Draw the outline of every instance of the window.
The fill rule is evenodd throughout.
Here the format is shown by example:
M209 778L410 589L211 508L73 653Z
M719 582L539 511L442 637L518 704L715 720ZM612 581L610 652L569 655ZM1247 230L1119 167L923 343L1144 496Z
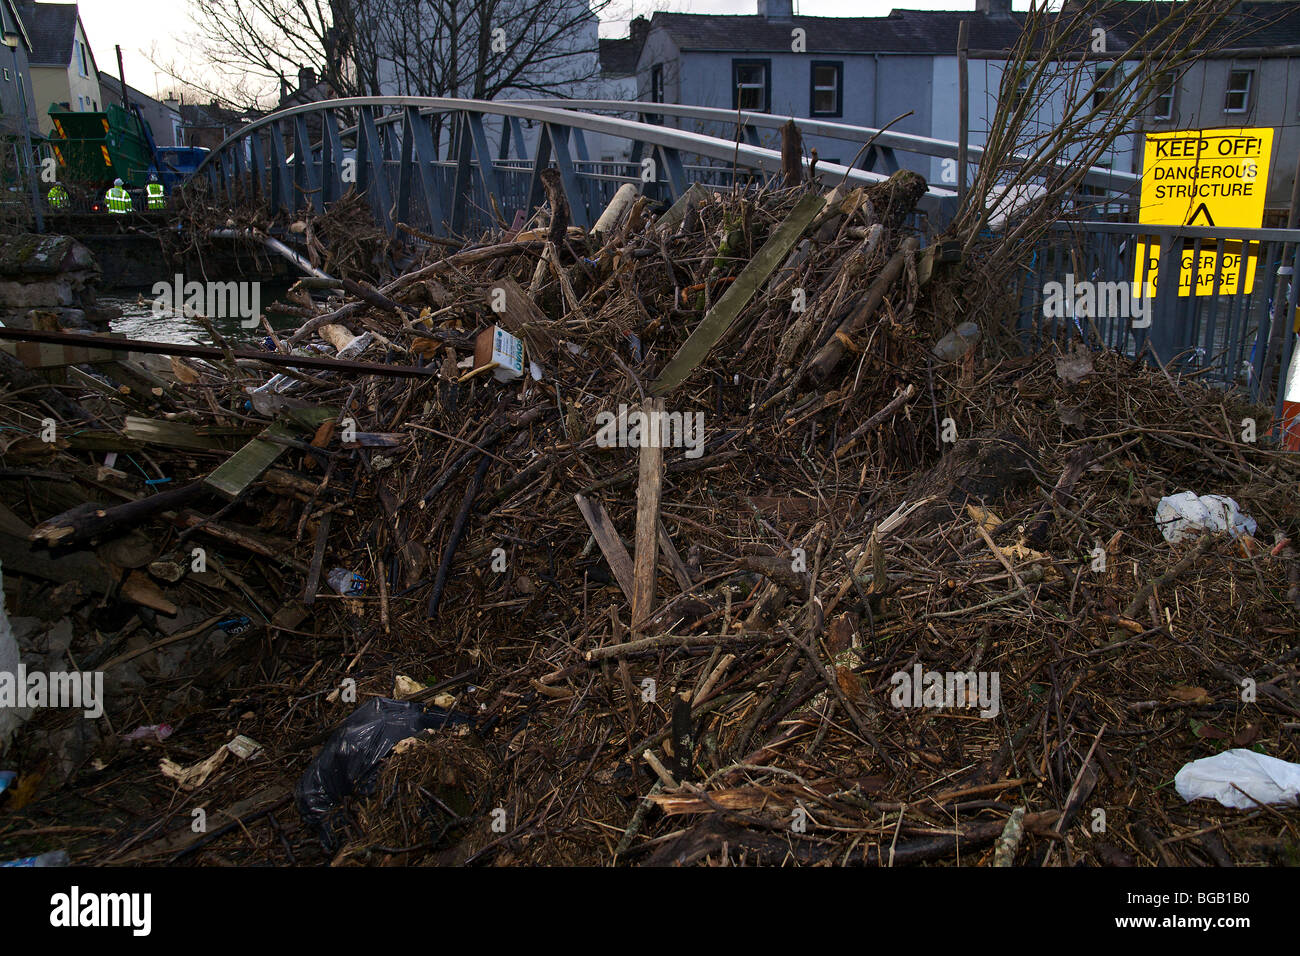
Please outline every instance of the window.
M1030 88L1032 77L1028 66L1025 71L1017 80L1016 85L1011 95L1010 108L1013 111L1019 108L1020 104L1030 96Z
M89 75L88 70L87 50L85 44L78 42L79 69L80 75L84 77Z
M651 102L661 103L665 102L664 80L663 75L663 64L654 64L651 69Z
M832 116L837 117L842 115L842 62L813 61L811 65L811 81L810 116Z
M1174 114L1176 87L1176 75L1172 72L1166 72L1161 74L1154 104L1154 119L1161 120L1167 120L1172 118Z
M3 71L3 77L6 82L8 82L11 80L10 71L7 67Z
M1099 108L1115 87L1115 81L1122 77L1122 67L1116 68L1112 74L1113 64L1108 64L1094 67L1094 82L1092 96L1092 105L1094 109Z
M1225 96L1224 111L1228 113L1244 113L1249 110L1250 102L1250 95L1253 79L1254 70L1232 70L1229 75L1229 79Z
M733 97L732 108L749 110L759 112L767 112L770 107L770 60L732 60L733 79L732 86Z

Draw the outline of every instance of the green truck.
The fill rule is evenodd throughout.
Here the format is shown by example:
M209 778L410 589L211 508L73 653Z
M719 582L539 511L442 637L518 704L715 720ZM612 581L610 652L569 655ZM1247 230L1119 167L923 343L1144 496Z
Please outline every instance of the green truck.
M108 104L106 111L94 112L71 111L52 105L48 111L54 127L49 141L57 161L60 181L101 192L120 177L128 188L144 188L151 173L156 173L155 146L148 128L138 115L114 104Z

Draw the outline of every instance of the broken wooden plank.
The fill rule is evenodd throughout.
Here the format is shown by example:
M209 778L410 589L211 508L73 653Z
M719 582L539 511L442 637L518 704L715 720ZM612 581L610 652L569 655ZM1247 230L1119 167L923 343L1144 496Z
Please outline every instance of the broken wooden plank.
M657 523L659 547L668 563L673 576L678 585L683 592L689 591L693 586L693 581L689 569L685 564L673 543L663 523L661 519Z
M578 493L574 497L579 508L619 585L630 603L633 601L634 585L634 571L632 562L610 519L601 504Z
M825 197L810 195L803 198L770 236L672 358L650 390L654 396L663 396L682 383L723 336L744 307L778 266L825 204Z
M659 217L656 224L662 233L673 230L683 221L690 206L701 202L709 195L709 190L698 182L692 184L678 199L672 206Z
M327 542L332 516L332 512L326 512L319 520L312 558L308 574L303 597L303 604L308 607L314 604Z
M155 582L138 570L132 570L121 586L121 596L132 602L170 616L177 614L178 608L174 603L167 599Z
M490 307L497 318L498 324L507 331L526 342L530 356L548 356L556 346L556 338L548 328L552 323L512 277L506 276L492 282L484 291Z
M194 426L183 422L155 420L138 416L129 415L124 418L123 434L128 438L136 441L163 445L174 448L193 451L210 451L223 449L221 442L213 436L199 434Z
M237 498L288 450L289 446L259 437L254 439L232 455L202 481L209 488L232 500ZM272 422L262 434L271 437L292 440L293 436L289 428L280 422Z
M657 537L659 509L662 486L663 447L658 439L658 423L663 414L664 404L662 399L648 397L642 404L642 411L648 423L647 431L655 438L641 442L639 453L639 479L638 483L633 578L632 629L634 639L641 636L640 627L654 611L658 548Z

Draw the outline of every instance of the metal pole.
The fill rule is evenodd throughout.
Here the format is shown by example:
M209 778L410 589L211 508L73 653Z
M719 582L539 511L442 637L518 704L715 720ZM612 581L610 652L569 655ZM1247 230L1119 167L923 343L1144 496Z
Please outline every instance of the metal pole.
M27 176L30 188L35 229L38 234L44 233L44 223L39 192L36 182L36 164L31 139L27 111L25 85L16 60L16 46L11 51L14 73L17 78L20 97L20 108L19 119L23 129L25 148L25 158L27 166Z
M131 107L125 77L122 52L120 45L115 47L119 70L119 75L122 91L122 101L124 110L129 114L131 111Z
M1261 387L1265 387L1272 375L1273 368L1281 351L1285 335L1293 333L1294 321L1294 312L1286 313L1287 298L1286 285L1288 279L1293 286L1300 277L1294 276L1289 263L1295 248L1288 244L1282 247L1273 299L1273 309L1270 332L1263 366L1260 371ZM1296 229L1300 224L1300 160L1299 158L1293 184L1287 225L1287 229ZM1242 243L1243 266L1248 250L1248 243ZM1287 373L1284 367L1281 375Z
M962 20L959 24L957 47L959 96L959 117L957 175L957 198L959 211L963 203L967 186L967 154L969 134L968 21Z

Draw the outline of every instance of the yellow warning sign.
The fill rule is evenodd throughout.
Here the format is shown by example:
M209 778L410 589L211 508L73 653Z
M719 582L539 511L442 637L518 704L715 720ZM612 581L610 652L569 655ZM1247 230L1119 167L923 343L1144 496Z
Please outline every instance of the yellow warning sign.
M1273 137L1273 128L1233 128L1147 134L1144 153L1139 222L1148 224L1239 227L1258 227L1262 223ZM1181 255L1179 296L1212 294L1217 267L1221 294L1247 293L1253 288L1257 251L1253 245L1243 250L1241 241L1218 244L1203 239L1195 292L1191 291L1194 253L1189 242ZM1155 289L1160 244L1139 244L1134 277L1135 292L1141 288L1144 260L1149 263L1146 279L1149 289Z

